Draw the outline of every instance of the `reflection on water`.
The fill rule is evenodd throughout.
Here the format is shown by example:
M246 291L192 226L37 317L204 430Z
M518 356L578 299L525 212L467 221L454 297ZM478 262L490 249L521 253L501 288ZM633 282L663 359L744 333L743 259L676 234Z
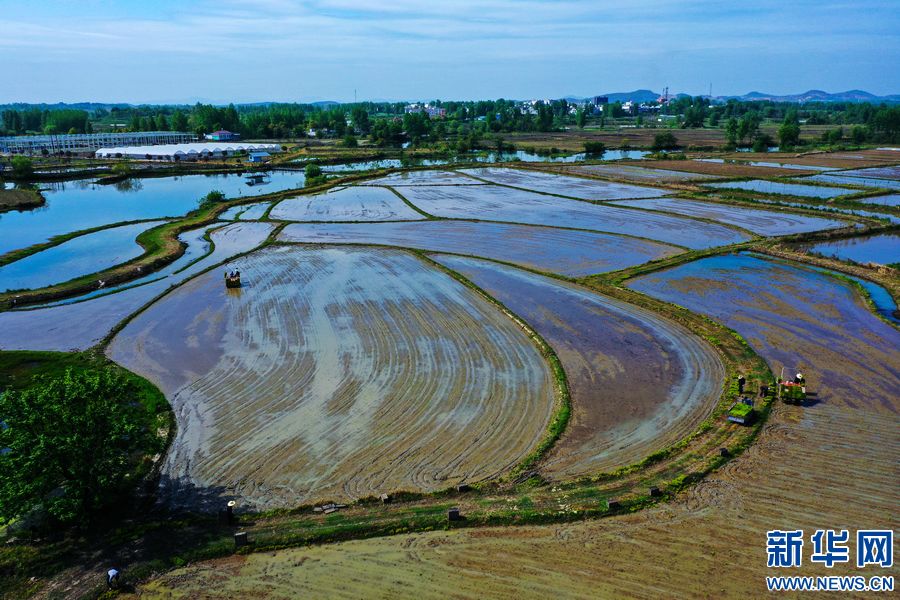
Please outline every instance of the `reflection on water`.
M248 187L243 174L192 175L172 177L133 179L110 185L100 185L89 179L41 184L47 204L33 211L0 213L0 254L46 241L53 236L119 222L181 216L196 208L200 199L214 189L222 191L227 198L258 195L277 191L303 187L305 177L302 171L271 171L262 183Z
M848 259L858 263L868 263L872 262L884 265L900 261L900 234L889 234L845 239L826 242L805 246L804 250L815 253L842 259Z
M518 150L514 152L476 152L445 159L419 159L407 157L400 159L386 159L366 161L360 161L331 165L323 165L322 170L327 173L338 173L393 168L432 166L438 166L470 162L489 163L522 161L529 162L573 163L588 160L606 160L639 159L643 158L650 153L645 151L635 150L611 150L595 154L579 153L567 155L548 155L532 153L524 150ZM308 162L309 158L301 158L293 162Z

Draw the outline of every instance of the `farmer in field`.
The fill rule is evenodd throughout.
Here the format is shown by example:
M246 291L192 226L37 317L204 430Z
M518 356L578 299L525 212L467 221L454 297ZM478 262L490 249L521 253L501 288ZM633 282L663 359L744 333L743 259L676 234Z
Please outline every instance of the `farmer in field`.
M110 568L107 574L107 584L110 589L117 589L119 585L119 571L114 568Z

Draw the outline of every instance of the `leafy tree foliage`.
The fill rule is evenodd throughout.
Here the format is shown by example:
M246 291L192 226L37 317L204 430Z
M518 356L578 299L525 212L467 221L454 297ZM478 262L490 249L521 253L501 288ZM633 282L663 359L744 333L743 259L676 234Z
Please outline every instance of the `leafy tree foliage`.
M670 132L663 132L655 135L652 149L656 151L674 149L678 147L678 139Z
M63 523L88 522L122 499L131 489L141 457L161 451L164 441L156 434L157 412L163 405L148 402L146 394L134 381L109 368L94 370L67 370L62 377L42 376L31 386L23 390L8 390L0 396L0 521L8 521L42 508L50 518Z

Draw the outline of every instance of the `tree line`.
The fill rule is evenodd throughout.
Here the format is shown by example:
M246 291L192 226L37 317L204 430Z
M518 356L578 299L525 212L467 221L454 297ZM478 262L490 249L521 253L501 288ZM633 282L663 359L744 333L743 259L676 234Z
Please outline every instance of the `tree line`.
M274 104L217 106L199 103L193 106L150 106L98 108L92 111L68 109L7 109L0 111L0 133L11 135L30 133L88 133L115 125L127 131L186 131L201 135L222 129L235 132L252 139L304 138L310 136L345 139L348 145L355 145L357 136L366 136L374 145L387 146L408 142L419 143L448 142L458 149L475 148L486 135L496 140L504 133L556 131L571 127L604 126L610 120L628 119L642 126L644 117L639 108L626 113L621 101L605 105L602 111L591 105L574 104L564 99L529 103L499 99L472 101L436 101L430 104L445 111L441 118L431 118L423 112L406 112L406 103L368 102L345 104ZM662 127L724 128L729 145L751 145L760 147L777 143L789 147L800 143L794 127L804 124L848 125L839 138L822 141L897 142L900 136L900 107L862 103L797 103L731 100L714 105L705 97L680 96L661 106L652 106L653 110L667 116ZM774 122L780 125L777 140L760 131L761 124Z

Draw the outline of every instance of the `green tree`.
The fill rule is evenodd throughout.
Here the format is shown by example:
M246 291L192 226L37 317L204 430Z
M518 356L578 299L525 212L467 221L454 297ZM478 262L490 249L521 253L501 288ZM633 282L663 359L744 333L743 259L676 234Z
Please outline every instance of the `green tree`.
M62 377L44 376L36 379L33 385L22 391L7 391L0 396L0 462L0 521L9 521L42 507L50 517L61 522L89 522L105 508L114 506L133 485L133 474L141 458L162 450L164 442L157 434L157 413L164 405L157 394L152 402L148 401L147 390L113 370L107 368L93 371L66 371Z
M674 149L678 147L678 139L670 132L665 132L661 133L657 133L654 137L654 141L652 147L654 151Z
M343 139L343 143L344 147L350 148L354 148L358 147L358 141L355 136L351 134L347 134Z
M785 122L780 126L777 133L779 142L780 149L787 149L799 145L800 141L800 125Z
M583 129L586 124L586 114L583 107L577 110L576 115L576 122L578 127Z
M11 160L13 175L18 178L26 178L32 176L34 171L33 166L33 162L30 158L23 156L14 156Z
M172 116L172 120L171 129L177 132L186 132L189 126L187 118L182 111L175 111Z

